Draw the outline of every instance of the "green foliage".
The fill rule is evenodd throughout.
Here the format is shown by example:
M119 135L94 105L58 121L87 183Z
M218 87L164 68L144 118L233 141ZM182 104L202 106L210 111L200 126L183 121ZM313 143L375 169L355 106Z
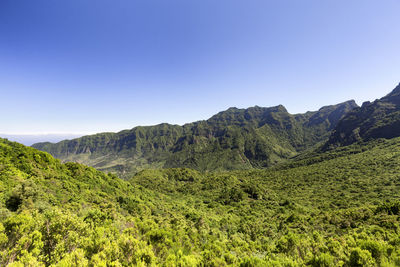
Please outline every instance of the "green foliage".
M398 176L400 169L400 139L392 139L352 145L323 153L314 152L266 170L241 170L221 172L201 172L186 168L178 168L140 171L127 181L76 163L63 164L46 153L4 140L0 140L0 266L290 266L398 266L400 262L400 215L399 211L400 187Z
M319 111L293 115L289 114L282 105L269 108L255 107L244 109L231 108L214 116L207 120L183 125L183 126L164 124L146 127L138 127L116 133L103 133L60 142L56 144L46 143L39 143L32 146L36 148L50 153L54 156L63 160L83 163L101 170L115 173L124 178L129 178L138 171L149 168L167 168L186 167L202 171L220 170L238 170L267 167L281 162L325 140L341 118L348 112L357 106L353 100L333 106L322 107Z
M310 262L311 267L312 266L321 267L332 267L336 266L335 260L334 256L333 256L328 253L322 253L318 255L314 255L314 256Z
M369 141L380 138L394 138L400 136L400 83L391 93L384 97L371 103L366 101L360 108L356 108L345 115L343 119L338 124L324 147L326 149L353 144L356 142Z
M349 261L349 265L353 267L373 266L375 265L375 263L369 251L358 248L355 248L351 253Z

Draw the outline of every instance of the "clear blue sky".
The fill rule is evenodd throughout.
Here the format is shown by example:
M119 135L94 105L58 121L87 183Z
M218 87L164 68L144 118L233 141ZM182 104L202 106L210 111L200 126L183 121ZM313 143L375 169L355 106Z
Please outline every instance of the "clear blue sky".
M0 0L0 133L89 133L127 129L139 125L148 125L166 122L179 124L204 119L231 106L242 108L256 105L263 106L285 105L290 113L297 113L352 99L359 103L384 96L400 82L400 1L395 0L211 0L26 0Z

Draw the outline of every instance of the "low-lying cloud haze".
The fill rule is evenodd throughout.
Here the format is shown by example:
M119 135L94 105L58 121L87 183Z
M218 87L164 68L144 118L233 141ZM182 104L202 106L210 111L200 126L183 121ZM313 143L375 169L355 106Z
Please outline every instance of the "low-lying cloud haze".
M54 143L67 139L72 139L83 136L85 134L23 134L25 135L19 134L1 134L0 132L0 137L8 139L8 140L18 142L23 144L29 146L35 143L42 142L50 142Z

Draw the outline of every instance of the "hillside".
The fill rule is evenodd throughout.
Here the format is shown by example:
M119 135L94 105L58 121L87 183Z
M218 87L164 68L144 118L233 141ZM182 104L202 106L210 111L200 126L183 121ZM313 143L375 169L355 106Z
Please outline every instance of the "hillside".
M137 127L117 133L103 133L55 143L40 143L32 145L37 149L48 152L65 162L72 161L83 163L101 170L116 172L124 178L142 169L152 168L187 167L199 170L221 170L250 169L254 167L265 167L273 165L313 146L325 140L341 118L358 105L353 101L349 101L338 105L323 107L318 111L292 115L282 106L278 106L269 108L255 107L244 109L231 108L214 116L207 120L183 125L183 126L164 124L146 127Z
M0 139L0 265L21 266L156 266L391 266L400 265L400 245L398 233L400 226L400 183L398 177L400 170L400 139L381 140L345 147L320 154L313 154L306 158L267 170L260 170L207 173L186 169L143 170L127 181L122 180L76 163L62 164L48 154L16 143Z
M400 136L400 83L393 91L384 97L373 102L366 102L360 107L354 109L345 116L337 125L325 146L327 148L348 145L357 142L367 141L379 138L392 138Z

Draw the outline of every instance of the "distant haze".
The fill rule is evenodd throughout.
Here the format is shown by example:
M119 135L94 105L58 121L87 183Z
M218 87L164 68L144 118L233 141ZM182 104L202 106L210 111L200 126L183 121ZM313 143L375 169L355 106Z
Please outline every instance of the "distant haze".
M0 132L0 137L8 139L8 140L18 142L23 144L29 146L35 143L42 142L58 142L67 139L71 139L83 136L85 134L29 134L23 135L1 134Z

